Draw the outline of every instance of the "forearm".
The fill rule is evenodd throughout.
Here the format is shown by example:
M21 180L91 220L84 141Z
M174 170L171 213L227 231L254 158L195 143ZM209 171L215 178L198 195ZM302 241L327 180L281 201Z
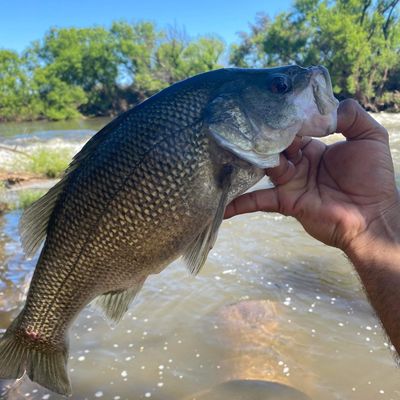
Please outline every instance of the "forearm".
M371 304L375 310L382 323L385 330L400 356L400 210L392 210L392 211L373 223L366 232L346 249L346 254L354 265L364 287Z

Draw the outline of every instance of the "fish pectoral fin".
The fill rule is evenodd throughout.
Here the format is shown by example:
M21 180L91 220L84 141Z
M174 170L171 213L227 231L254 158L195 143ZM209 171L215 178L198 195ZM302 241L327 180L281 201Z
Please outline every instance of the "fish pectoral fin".
M100 309L105 317L114 323L118 323L126 312L130 304L133 300L136 295L140 290L144 283L144 279L143 281L125 290L114 291L108 292L104 294L97 297L92 303L96 307Z
M214 244L211 239L211 229L212 224L209 224L196 238L189 246L183 256L184 263L185 263L191 275L197 275L204 264L207 258L209 252Z
M212 222L205 227L204 229L189 246L183 255L183 259L190 273L195 276L199 273L207 258L209 252L213 247L217 238L218 230L223 220L228 195L231 184L231 179L233 168L231 165L227 165L222 168L220 181L221 189L221 196Z

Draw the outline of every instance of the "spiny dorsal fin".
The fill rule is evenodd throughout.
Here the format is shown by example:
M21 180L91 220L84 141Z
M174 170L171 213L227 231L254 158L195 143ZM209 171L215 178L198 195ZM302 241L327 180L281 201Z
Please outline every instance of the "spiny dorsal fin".
M186 250L183 256L183 259L189 271L193 275L197 275L204 264L210 251L214 245L217 237L218 230L222 222L225 210L227 198L231 184L231 178L233 170L233 166L227 165L222 169L221 183L221 196L213 220L196 238Z
M64 189L71 173L78 168L81 163L88 158L95 152L96 148L108 138L110 133L112 133L120 122L126 115L124 113L109 124L92 137L75 156L65 172L64 177L41 198L26 209L21 218L19 225L21 240L26 257L32 257L36 252L45 238L47 231L49 221L60 194Z
M63 189L65 184L65 178L64 178L49 190L45 195L35 202L25 210L20 220L19 225L20 236L24 251L27 257L32 257L36 252L40 246L46 235L49 220L59 195Z
M99 296L94 300L92 304L97 307L99 307L103 314L114 323L118 323L122 318L128 309L129 305L133 300L136 295L140 290L143 286L144 280L142 282L126 290L110 292L104 294Z
M71 162L66 171L66 175L70 173L76 169L82 162L88 158L94 153L98 146L102 144L108 138L110 133L114 132L120 123L122 119L126 118L127 114L133 110L129 110L116 118L94 135L82 148L73 158Z

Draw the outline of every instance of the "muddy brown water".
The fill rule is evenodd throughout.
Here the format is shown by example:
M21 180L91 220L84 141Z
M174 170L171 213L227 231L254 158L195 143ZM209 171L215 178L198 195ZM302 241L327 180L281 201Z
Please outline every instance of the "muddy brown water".
M81 313L70 331L70 350L69 371L73 387L73 399L155 399L159 400L220 399L302 399L306 398L330 400L345 399L400 399L400 373L394 361L394 354L366 298L351 265L339 250L329 248L307 236L295 220L275 214L258 213L232 219L223 223L217 242L198 278L191 278L180 261L175 262L160 274L150 277L120 324L113 328L93 309L87 308ZM17 225L21 212L15 211L0 217L0 329L4 330L21 307L36 260L25 260L20 246ZM0 125L0 141L7 141L7 145L30 146L34 142L57 146L62 142L75 147L83 142L75 123L72 127L62 126L63 131L41 132L27 131L15 125L13 133ZM8 399L63 399L24 379L10 388ZM397 173L400 167L400 116L381 115L377 118L390 130L393 155ZM90 129L98 129L105 121L98 121L98 126L92 125ZM5 380L3 388L12 383ZM85 131L81 134L90 136L90 132Z

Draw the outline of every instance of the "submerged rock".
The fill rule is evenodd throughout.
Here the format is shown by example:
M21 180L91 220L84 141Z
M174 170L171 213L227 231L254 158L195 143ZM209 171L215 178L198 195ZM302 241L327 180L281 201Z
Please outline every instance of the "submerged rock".
M279 324L285 311L278 303L268 300L247 300L223 306L217 311L212 319L214 325L218 327L214 332L213 341L217 343L219 349L223 349L223 358L220 362L221 370L225 372L222 379L230 384L224 383L215 393L237 385L244 388L242 394L244 396L249 381L255 384L254 397L237 397L249 399L269 398L271 397L257 397L259 393L268 393L268 390L278 390L294 386L309 393L312 380L305 366L296 361L294 348L296 344L293 338L283 336ZM209 395L213 395L214 389ZM235 399L236 397L225 397Z
M221 362L221 366L227 373L226 379L252 379L274 381L287 384L287 378L282 372L282 368L278 368L277 359L281 359L277 346L279 334L278 327L278 307L274 302L267 300L248 300L224 306L216 313L215 322L218 326L218 333L216 339L219 345L226 350L226 359Z

